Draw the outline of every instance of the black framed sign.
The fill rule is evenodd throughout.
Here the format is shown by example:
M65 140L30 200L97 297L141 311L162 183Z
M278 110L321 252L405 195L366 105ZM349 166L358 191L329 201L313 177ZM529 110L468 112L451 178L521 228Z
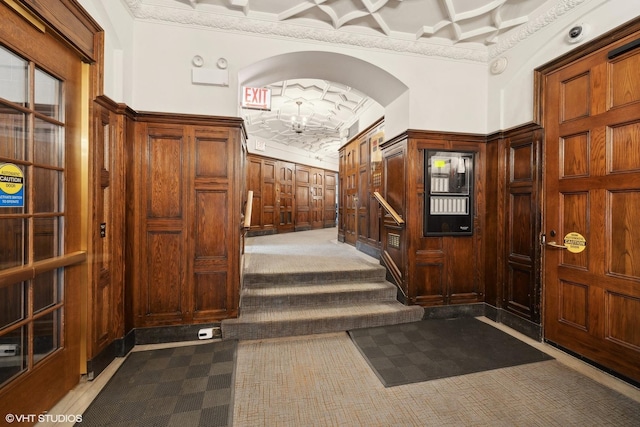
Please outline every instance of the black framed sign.
M473 235L473 192L474 152L468 152L433 150L425 150L425 195L424 218L424 236L450 235Z

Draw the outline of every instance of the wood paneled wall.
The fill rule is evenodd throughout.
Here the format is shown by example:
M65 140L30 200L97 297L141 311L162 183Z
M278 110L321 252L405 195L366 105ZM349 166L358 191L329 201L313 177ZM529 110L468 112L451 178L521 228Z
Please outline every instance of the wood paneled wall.
M249 235L260 235L332 227L336 225L336 207L337 175L335 171L327 170L265 157L252 154L247 157L247 190L253 191L253 208Z
M384 195L390 205L402 216L406 223L404 227L398 225L385 214L382 233L382 259L401 292L400 298L406 303L427 306L480 302L484 301L484 267L483 250L488 241L485 235L485 185L486 155L485 136L409 131L383 144L384 184ZM425 189L424 174L425 151L429 149L475 152L475 156L473 226L474 232L472 236L448 236L424 237L423 226Z
M237 315L239 298L240 219L245 198L243 158L246 154L245 139L241 119L144 113L136 115L131 124L131 138L128 156L130 160L127 191L128 225L127 267L131 324L136 327L199 323L219 320Z
M382 213L381 207L373 196L374 191L380 192L382 188L382 158L380 145L384 138L384 125L383 120L379 120L357 135L339 150L340 200L338 211L339 240L354 245L359 249L377 257L380 249L380 232Z

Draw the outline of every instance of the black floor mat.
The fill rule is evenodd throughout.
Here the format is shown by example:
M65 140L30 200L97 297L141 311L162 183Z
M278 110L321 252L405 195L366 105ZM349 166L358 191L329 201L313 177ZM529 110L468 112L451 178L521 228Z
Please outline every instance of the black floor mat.
M389 326L352 330L348 332L351 338L381 381L387 387L413 383L553 359L552 357L497 329L492 326L473 318L458 318L445 320L437 319Z
M221 341L212 343L131 353L83 415L82 423L75 424L80 427L97 426L155 426L159 427L172 425L191 426L231 426L232 406L233 375L237 341Z

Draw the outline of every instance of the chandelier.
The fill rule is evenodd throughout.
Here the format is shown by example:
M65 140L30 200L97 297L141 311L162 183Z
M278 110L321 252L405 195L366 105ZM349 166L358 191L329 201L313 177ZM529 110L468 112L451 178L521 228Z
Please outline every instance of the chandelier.
M291 125L294 132L299 134L303 132L306 128L307 121L307 117L301 115L300 108L302 101L295 101L298 107L298 111L297 115L291 117Z

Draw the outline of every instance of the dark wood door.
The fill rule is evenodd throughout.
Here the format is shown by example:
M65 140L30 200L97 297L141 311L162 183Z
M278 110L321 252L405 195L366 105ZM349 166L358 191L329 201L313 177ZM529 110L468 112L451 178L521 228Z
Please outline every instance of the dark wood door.
M295 230L299 231L311 229L311 190L310 186L311 182L311 168L306 166L296 165L295 170L295 213Z
M356 143L352 141L345 149L344 171L343 210L343 222L342 227L345 237L345 242L350 244L355 245L357 238L357 217L358 195L358 175L357 150Z
M123 136L124 122L123 118L96 102L94 108L93 177L90 182L93 186L94 209L92 243L95 262L92 266L92 284L89 297L90 304L89 311L91 318L90 341L91 345L87 359L93 359L115 339L124 335L124 303L123 299L124 281L124 204L122 200L124 189L124 164L116 160L123 158Z
M613 49L638 38L640 33L578 60L546 77L545 126L546 130L545 161L545 209L544 232L546 236L544 280L544 296L545 300L544 331L546 339L635 380L640 380L640 232L638 217L640 210L640 72L640 50L636 49L611 59L606 56Z
M336 224L336 214L337 180L337 173L330 171L325 171L324 175L325 179L324 196L324 227L334 227Z
M277 227L278 233L294 231L295 223L295 165L291 163L279 161L277 163L276 203L278 209L277 214L278 222Z
M503 300L502 307L508 311L540 325L540 247L538 243L541 225L541 204L540 200L542 131L536 130L509 137L506 142L506 155L508 167L506 184L505 211L506 226L505 235L505 261Z
M323 228L324 224L323 218L324 216L324 170L313 168L311 170L311 180L309 188L310 192L310 212L312 229Z

